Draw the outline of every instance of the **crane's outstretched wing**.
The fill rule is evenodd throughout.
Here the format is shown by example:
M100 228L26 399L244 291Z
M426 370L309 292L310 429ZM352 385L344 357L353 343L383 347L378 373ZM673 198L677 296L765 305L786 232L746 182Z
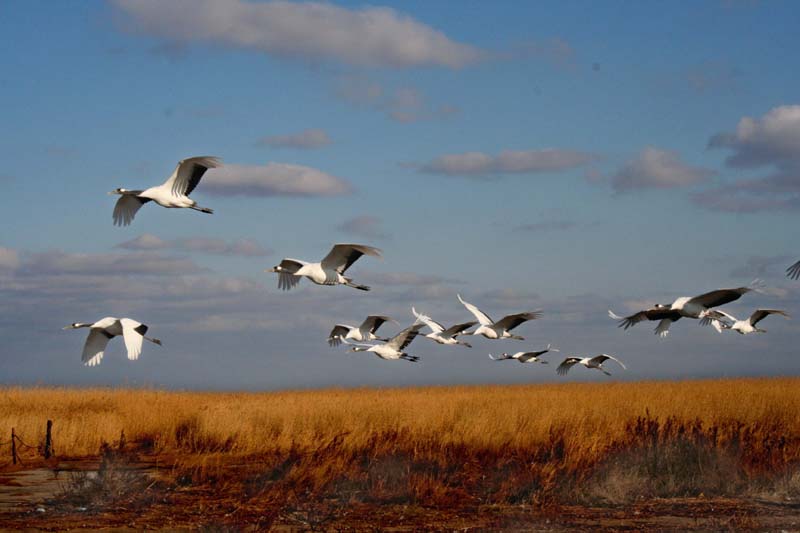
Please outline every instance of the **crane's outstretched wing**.
M474 305L465 301L461 298L460 294L456 294L459 300L476 318L480 324L486 326L490 326L494 324L494 322L487 314L483 312Z
M336 324L329 334L328 341L329 346L334 347L340 345L345 336L349 333L350 327L346 325L340 324Z
M199 156L181 160L177 165L174 171L164 184L163 186L169 190L173 196L187 196L196 188L206 171L210 168L217 168L222 164L219 158L211 156Z
M782 310L762 309L758 309L752 313L749 319L750 324L754 326L760 321L771 314L776 314L784 316L785 318L789 318L789 314Z
M551 351L557 352L560 350L551 348L549 343L544 350L528 352L523 352L519 354L516 358L521 362L526 362L532 359L537 358L542 355ZM547 361L541 361L542 363L547 364Z
M413 306L412 309L412 314L416 317L417 321L422 323L430 328L433 333L441 333L445 330L444 326L437 322L432 319L427 315L418 313Z
M406 328L386 342L386 345L396 350L401 351L407 347L414 339L418 335L419 331L423 326L423 324L415 324Z
M712 325L716 331L721 333L723 329L729 328L734 323L737 321L736 317L720 309L716 309L710 310L699 320L699 325L704 326Z
M297 285L300 281L301 277L293 275L303 266L308 264L307 262L300 260L288 258L284 258L278 266L280 266L278 285L278 288L284 290L289 290Z
M626 330L642 321L651 320L658 320L669 319L672 321L676 321L681 318L680 313L671 309L667 306L660 306L637 312L626 317L619 316L609 309L608 314L611 318L619 321L618 327L622 328Z
M539 318L542 316L542 312L537 310L537 311L513 314L504 317L494 325L506 331L510 331L526 321L534 320Z
M577 357L568 357L558 366L556 372L560 375L566 375L573 366L581 361L581 359Z
M469 328L477 324L476 320L468 322L456 324L446 329L442 332L442 336L449 337L454 337L460 334Z
M522 352L519 356L515 357L520 363L526 363L533 360L539 362L543 364L548 364L548 362L543 360L539 360L538 357L544 353L545 353L549 350L543 350L545 351L531 352Z
M363 255L367 255L381 258L381 250L377 248L369 246L356 244L335 244L329 253L322 259L321 264L324 269L333 269L342 274L359 258Z
M627 367L619 360L615 357L611 355L607 354L600 354L590 359L590 364L596 364L601 365L608 360L612 360L619 364L624 370Z
M82 356L82 361L85 366L95 366L101 363L105 350L109 341L113 336L105 332L105 330L97 328L91 328L84 345Z
M120 322L122 326L123 334L123 339L126 347L128 360L137 360L141 353L144 337L149 327L129 318L121 318Z
M132 195L122 195L116 202L113 213L113 224L116 226L126 226L130 225L139 209L146 203L152 200L146 198L142 198Z
M751 287L737 287L739 288L724 289L720 289L708 292L694 297L689 300L690 303L698 304L704 307L709 308L720 306L737 300L743 295L755 289Z
M366 332L374 334L380 327L383 323L393 320L387 316L373 315L369 315L360 326L359 329Z

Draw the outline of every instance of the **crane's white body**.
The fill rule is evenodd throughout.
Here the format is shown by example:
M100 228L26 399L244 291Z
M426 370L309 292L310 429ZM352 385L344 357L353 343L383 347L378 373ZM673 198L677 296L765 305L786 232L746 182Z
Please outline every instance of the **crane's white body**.
M336 324L329 334L328 340L329 346L338 346L343 340L366 341L384 341L389 340L377 336L376 332L382 324L388 321L393 321L390 317L379 315L368 315L360 326L353 326L346 324Z
M381 340L381 338L376 335L372 332L366 331L356 326L352 326L344 324L339 325L350 329L343 338L348 340L361 341L372 341Z
M318 285L346 285L361 290L371 290L367 286L354 283L351 278L343 276L347 269L359 258L363 255L368 255L380 258L382 253L378 248L357 244L335 244L327 255L319 262L311 262L290 258L284 258L280 264L265 271L279 274L279 280L278 285L280 289L288 290L296 286L303 276Z
M619 364L624 370L627 367L619 360L613 356L608 354L600 354L592 357L583 357L569 356L561 363L557 369L557 373L560 375L566 375L570 369L572 367L578 364L590 369L595 369L601 371L606 375L611 376L610 372L605 370L602 365L608 360L612 360Z
M743 335L754 333L766 333L765 329L757 327L757 323L772 314L778 314L788 318L790 317L786 312L778 310L771 310L757 309L747 319L741 320L722 310L717 310L714 318L708 318L701 323L705 325L709 323L718 331L731 330Z
M512 334L510 331L525 321L537 319L541 316L541 312L539 311L509 315L496 322L474 305L462 299L459 293L457 296L460 302L474 315L480 325L470 334L478 336L482 336L488 339L509 339L524 340L524 337Z
M108 341L117 336L122 336L127 350L127 356L129 360L137 360L142 350L143 340L147 340L155 344L162 345L161 340L145 336L149 326L128 318L105 317L93 323L74 323L62 329L70 329L89 328L90 332L85 343L82 355L82 362L87 366L95 366L101 363Z
M515 360L521 363L532 363L549 364L549 362L540 358L540 356L548 352L557 352L560 350L551 348L550 344L543 350L531 352L520 351L513 354L504 353L497 357L495 357L491 354L488 355L489 359L494 361Z
M370 352L374 354L378 357L385 360L396 360L403 359L412 362L417 362L419 357L407 354L404 350L413 340L418 334L423 324L415 324L406 328L396 335L387 341L379 344L367 344L353 343L343 339L344 343L352 346L351 350L355 352Z
M435 321L429 316L424 314L418 313L414 307L412 307L412 313L416 318L417 322L424 324L432 331L424 335L425 337L443 345L462 345L471 348L471 344L457 338L458 335L468 335L471 333L464 333L465 330L475 324L475 322L471 322L455 325L450 328L446 328L441 324Z
M299 277L305 277L314 283L320 285L328 285L347 284L347 279L341 273L332 268L324 268L321 262L315 263L307 263L292 274Z
M211 214L213 210L198 206L196 201L188 196L199 183L201 178L208 169L217 167L221 164L219 158L208 156L201 156L188 158L180 161L172 174L163 184L143 190L134 190L119 188L109 193L121 196L115 206L113 214L114 224L127 226L131 223L141 206L148 202L153 201L164 208L187 208Z
M738 299L743 295L751 291L759 291L762 286L761 280L756 279L747 287L743 287L715 290L693 297L679 297L670 305L657 304L651 308L643 310L626 317L619 316L612 311L607 311L610 317L619 321L619 327L627 329L642 321L649 320L659 320L655 332L658 336L665 337L668 333L672 323L679 320L683 317L702 320L707 319L722 318L723 314L712 308L729 303Z

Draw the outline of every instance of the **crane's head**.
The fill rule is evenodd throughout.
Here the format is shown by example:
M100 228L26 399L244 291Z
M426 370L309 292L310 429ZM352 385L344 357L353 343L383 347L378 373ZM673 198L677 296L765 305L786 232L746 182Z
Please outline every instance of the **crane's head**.
M129 191L128 190L123 188L118 188L108 193L110 195L122 195Z
M71 324L66 326L62 328L63 330L76 329L89 326L89 324L79 323L73 323Z
M265 270L265 272L279 273L283 270L281 266L279 265L276 266Z

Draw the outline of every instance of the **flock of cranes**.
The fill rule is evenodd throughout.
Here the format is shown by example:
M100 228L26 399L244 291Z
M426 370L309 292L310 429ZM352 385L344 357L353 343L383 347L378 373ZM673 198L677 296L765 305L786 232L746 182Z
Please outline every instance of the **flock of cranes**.
M370 315L358 326L336 324L328 336L328 345L335 347L345 344L354 352L371 352L381 359L417 362L420 358L404 351L425 327L431 331L423 336L439 344L472 347L469 343L457 337L482 336L491 340L525 340L511 332L523 323L541 318L542 312L538 310L511 314L495 321L477 307L463 299L459 293L458 300L476 319L446 327L412 307L413 323L390 338L379 337L376 332L384 323L397 321L382 315ZM625 317L608 310L609 316L618 321L618 326L626 330L643 321L658 321L654 333L664 338L673 324L682 318L697 319L702 326L710 325L719 332L729 330L744 334L765 332L756 325L769 315L776 314L788 318L786 311L771 309L756 309L748 319L740 320L718 307L736 301L748 292L761 290L762 283L757 279L750 286L716 290L692 297L680 297L670 304L658 304ZM201 207L188 196L197 187L207 170L221 166L221 161L218 157L200 156L181 160L168 179L161 185L142 190L116 189L108 194L120 195L113 210L113 225L126 226L130 224L141 207L150 201L167 208L187 208L212 215L213 209ZM321 261L315 263L286 257L276 266L265 271L278 274L278 289L292 290L303 277L318 285L342 285L369 292L370 287L355 282L344 274L362 256L381 258L381 249L361 244L335 244ZM101 361L109 341L116 336L122 336L129 360L136 360L141 355L144 340L161 346L161 340L145 336L148 326L129 318L105 317L93 323L74 323L62 329L89 328L82 355L82 362L88 366L97 366ZM612 360L625 370L625 365L613 355L600 354L592 357L567 356L555 370L560 375L566 375L573 366L579 365L611 375L602 365ZM541 357L548 352L559 352L549 344L545 350L509 353L488 357L494 361L516 360L521 363L549 363ZM800 260L787 269L787 277L800 280Z

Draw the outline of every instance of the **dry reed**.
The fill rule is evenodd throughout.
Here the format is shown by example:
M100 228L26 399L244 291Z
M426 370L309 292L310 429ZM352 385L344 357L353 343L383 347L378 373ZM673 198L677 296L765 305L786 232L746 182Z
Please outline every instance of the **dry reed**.
M425 499L444 503L467 495L487 501L526 501L553 493L576 492L586 480L601 477L600 485L614 482L622 470L637 479L668 474L671 481L653 485L653 492L690 492L706 486L695 480L698 469L709 472L704 457L723 449L738 477L781 472L800 461L800 378L775 378L660 382L510 386L477 386L297 391L261 393L211 393L121 389L0 388L0 431L9 432L12 425L27 441L42 441L46 419L54 420L54 441L59 457L96 455L103 442L115 442L123 429L129 442L150 450L184 457L183 465L194 464L196 481L203 481L215 468L238 457L261 457L272 466L250 478L250 490L257 492L259 480L267 484L288 479L305 490L364 491L380 499ZM603 471L602 463L610 458L619 466L616 471ZM712 462L717 471L729 462ZM625 459L639 449L636 462ZM716 480L726 472L715 471Z

